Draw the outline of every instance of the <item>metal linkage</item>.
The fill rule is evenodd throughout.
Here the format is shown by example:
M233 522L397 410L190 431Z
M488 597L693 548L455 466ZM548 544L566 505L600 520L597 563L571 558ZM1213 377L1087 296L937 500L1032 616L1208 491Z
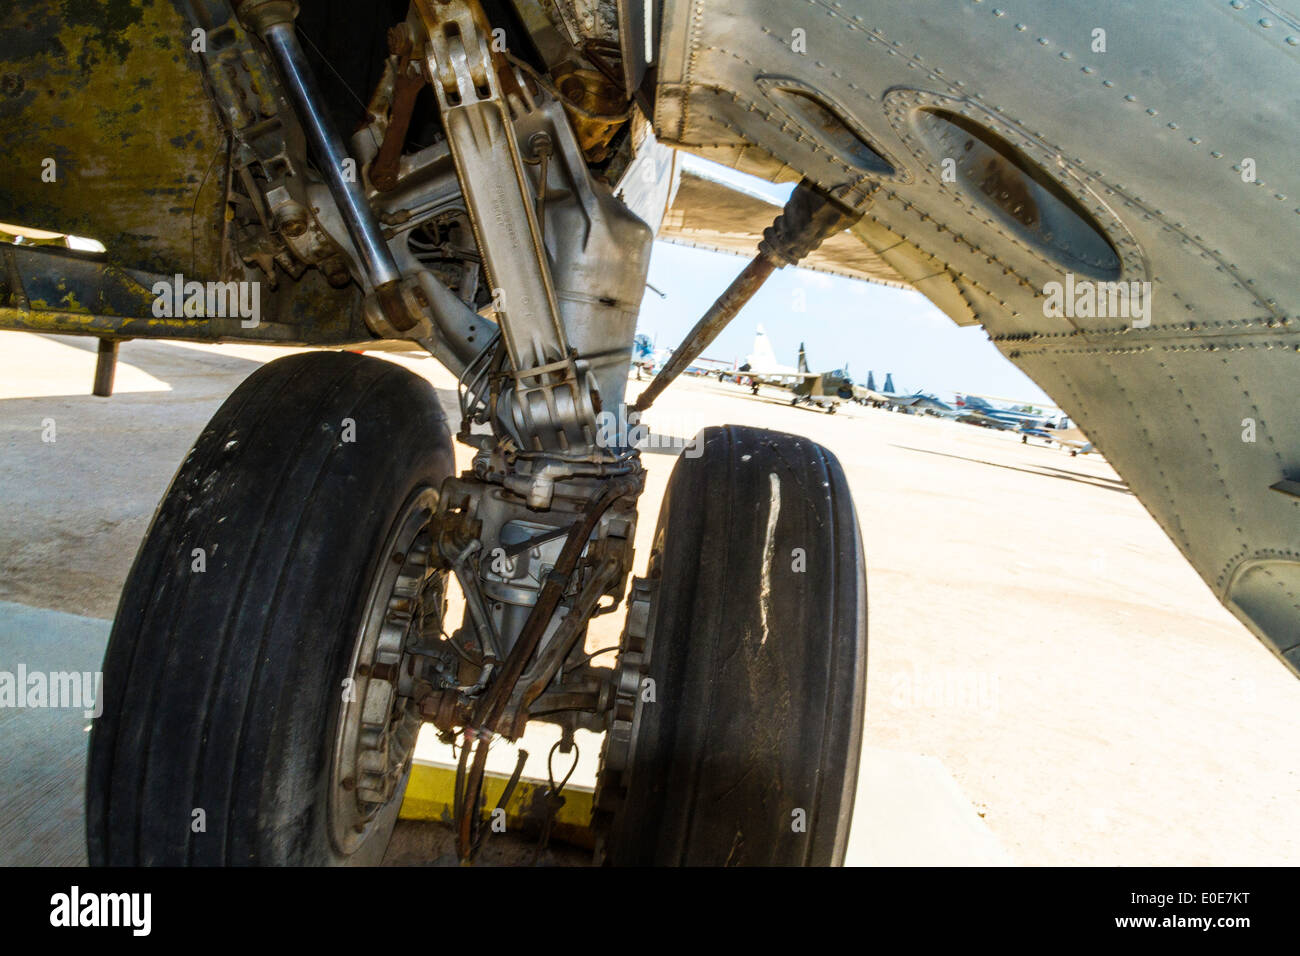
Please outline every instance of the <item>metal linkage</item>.
M398 281L400 274L357 176L345 173L351 160L340 136L336 133L328 116L322 108L312 72L297 38L293 20L289 18L262 24L262 36L280 69L286 89L316 157L319 170L341 212L349 234L375 288Z
M490 27L479 5L460 1L416 0L412 7L416 27L423 36L428 69L446 133L483 256L512 367L518 377L525 421L544 448L584 443L581 401L533 202L534 188L526 177L518 143L489 45ZM558 435L549 431L562 422L576 424L580 430L560 428Z
M584 555L594 547L591 537L605 513L621 499L639 494L643 486L642 475L616 477L605 482L564 536L564 542L499 673L474 704L465 726L465 750L476 740L474 757L466 772L464 753L458 776L464 783L457 809L457 843L461 860L470 860L475 845L479 805L492 731L497 730L509 737L519 737L527 720L527 708L540 697L542 688L553 678L609 581L618 575L623 562L607 558L575 600L560 628L571 632L551 634L549 652L542 654L533 670L532 679L520 695L516 690L526 672L527 665L538 652ZM599 696L594 692L586 696L594 707ZM513 698L517 709L512 714L507 711Z
M345 145L324 109L311 69L295 31L296 4L282 0L244 0L239 6L240 16L261 36L278 67L285 91L303 128L318 166L365 270L365 278L376 294L383 312L397 330L413 328L416 321L402 300L399 288L401 274L384 237Z
M335 239L351 236L350 266L375 293L365 302L365 323L380 336L415 339L461 374L462 439L478 448L472 471L444 483L431 525L437 574L453 574L465 596L466 615L457 632L447 636L440 617L410 651L421 660L420 716L465 739L457 788L458 843L464 858L472 857L487 750L493 734L518 737L531 715L543 715L569 729L598 722L603 683L583 666L581 642L590 618L616 605L631 567L635 506L644 478L635 448L602 446L598 416L623 402L636 319L653 233L593 174L565 107L550 85L490 49L491 26L477 0L413 0L407 20L389 32L391 59L371 103L367 141L350 157L323 110L293 28L296 5L286 0L241 0L239 15L269 48L327 186L314 186L321 221ZM469 221L474 242L456 241L456 250L469 252L470 275L446 284L410 248L402 230L451 220ZM416 91L425 78L433 88L446 141L410 157L401 153ZM490 288L496 327L473 314L485 306L477 271L480 259ZM428 240L439 247L451 241L439 233ZM344 175L352 159L359 175Z
M561 455L567 460L603 458L596 446L596 418L603 407L621 402L636 314L652 237L648 228L592 178L562 103L489 48L490 26L480 6L472 0L415 0L407 26L423 54L483 261L508 357L508 382L497 397L497 417L523 456Z
M369 178L376 189L382 192L392 191L397 186L401 154L418 94L425 82L424 75L413 58L414 50L410 28L403 22L388 32L389 49L394 58L386 65L387 79L391 86L391 95L383 141L369 168Z
M639 411L647 409L662 391L697 358L753 296L776 269L797 263L821 245L824 240L850 226L863 216L863 210L849 210L805 180L794 190L782 212L765 231L756 256L719 297L689 333L656 377L639 396L634 408Z

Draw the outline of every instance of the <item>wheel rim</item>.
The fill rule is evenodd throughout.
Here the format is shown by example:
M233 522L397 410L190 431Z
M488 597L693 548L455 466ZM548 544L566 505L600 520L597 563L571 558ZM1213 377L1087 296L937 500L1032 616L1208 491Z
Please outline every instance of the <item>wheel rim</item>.
M369 840L392 826L422 720L413 697L414 680L405 647L412 629L422 627L427 610L442 611L443 575L431 569L429 525L437 506L437 491L426 487L414 492L401 511L380 553L344 682L331 762L328 814L330 836L336 850L347 857L356 854Z

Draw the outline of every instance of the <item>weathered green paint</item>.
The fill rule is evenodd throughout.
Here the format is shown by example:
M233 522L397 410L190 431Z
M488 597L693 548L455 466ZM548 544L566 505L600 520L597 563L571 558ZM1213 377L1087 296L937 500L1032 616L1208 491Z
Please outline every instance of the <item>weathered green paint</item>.
M340 290L330 287L320 272L309 272L298 282L281 282L275 290L262 282L259 295L260 325L244 329L239 318L155 317L155 283L164 282L170 289L174 276L121 268L94 256L74 253L51 246L0 246L0 329L131 338L167 338L200 341L236 341L331 346L375 343L361 316L359 288Z
M0 177L0 221L91 237L106 244L113 264L167 274L178 271L200 278L215 274L219 251L225 141L190 47L190 28L167 0L62 0L10 0L0 30L0 128L4 128L3 173ZM42 160L55 159L57 180L42 182Z
M374 347L378 344L373 337L342 328L312 329L275 322L263 322L251 330L241 328L239 319L128 318L64 310L59 303L33 302L31 311L0 306L0 329L9 330L128 339L165 339L206 343L240 343L346 347Z

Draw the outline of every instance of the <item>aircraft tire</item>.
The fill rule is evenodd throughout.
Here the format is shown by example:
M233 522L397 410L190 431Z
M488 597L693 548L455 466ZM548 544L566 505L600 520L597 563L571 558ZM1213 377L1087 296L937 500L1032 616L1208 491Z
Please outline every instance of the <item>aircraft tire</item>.
M362 705L392 691L391 720L403 735L420 724L412 702L396 693L398 664L381 671L375 646L399 592L395 581L434 581L417 536L454 464L450 436L436 394L426 382L393 363L342 352L312 352L279 359L260 368L236 389L200 434L159 505L127 580L103 664L102 713L92 725L87 786L87 842L91 865L326 865L379 862L389 841L410 771L405 736L384 743L385 772L376 777L358 772L363 735L342 729L363 726ZM363 794L391 793L390 799L362 801Z
M597 801L601 861L612 865L838 865L844 861L862 743L866 663L866 577L860 530L843 470L832 452L800 436L740 426L706 428L699 458L679 457L663 500L650 561L645 640L623 640L621 687L632 688L636 704L624 737L607 734Z

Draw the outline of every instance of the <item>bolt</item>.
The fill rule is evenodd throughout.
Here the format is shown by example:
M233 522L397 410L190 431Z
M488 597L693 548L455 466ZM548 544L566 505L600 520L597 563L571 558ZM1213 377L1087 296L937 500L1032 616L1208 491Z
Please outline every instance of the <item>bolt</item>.
M308 227L306 218L299 209L286 214L280 222L280 230L287 238L298 238L306 232Z

